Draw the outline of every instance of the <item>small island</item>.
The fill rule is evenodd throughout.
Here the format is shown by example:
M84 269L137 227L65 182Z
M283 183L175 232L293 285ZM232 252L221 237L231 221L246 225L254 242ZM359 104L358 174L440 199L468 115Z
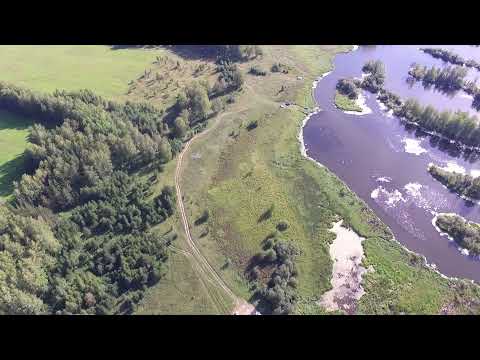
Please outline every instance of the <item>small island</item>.
M335 96L335 106L341 110L345 111L349 111L362 112L363 109L357 104L355 100L347 96L342 94L337 90Z
M462 174L454 172L447 171L435 165L431 165L428 169L429 173L437 180L451 190L462 196L477 200L480 199L480 177L473 177L469 175Z
M468 221L459 215L453 214L439 214L435 220L435 224L439 229L447 234L461 247L467 250L470 255L480 255L480 225L476 223Z

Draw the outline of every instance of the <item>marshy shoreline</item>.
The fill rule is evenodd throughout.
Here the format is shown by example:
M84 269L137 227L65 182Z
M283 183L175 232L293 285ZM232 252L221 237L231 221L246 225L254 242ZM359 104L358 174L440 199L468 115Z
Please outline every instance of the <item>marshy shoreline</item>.
M304 129L311 117L316 114L322 111L315 97L315 90L320 83L320 81L333 72L334 65L332 63L332 70L325 72L313 81L311 95L316 106L314 111L306 116L302 122L299 131L298 139L300 143L300 152L306 159L310 160L318 166L326 169L340 181L343 185L347 187L366 208L371 209L364 199L360 197L341 179L331 170L326 165L311 157L307 154L307 150L304 139ZM425 270L434 272L442 278L449 281L465 281L477 284L474 280L452 276L448 276L439 271L436 264L429 261L425 255L411 250L399 241L396 238L390 227L387 226L392 236L387 240L393 242L400 246L400 248L408 254L418 257L422 259L422 263L421 265ZM393 117L390 110L384 109L382 116ZM378 218L378 215L374 214L381 223L384 222ZM354 48L350 51L355 51L359 48ZM415 122L410 124L418 126ZM377 101L383 104L378 98ZM403 119L398 120L409 122ZM362 242L362 246L364 246L364 242ZM375 94L375 95L377 99L377 94ZM338 109L338 111L343 111Z

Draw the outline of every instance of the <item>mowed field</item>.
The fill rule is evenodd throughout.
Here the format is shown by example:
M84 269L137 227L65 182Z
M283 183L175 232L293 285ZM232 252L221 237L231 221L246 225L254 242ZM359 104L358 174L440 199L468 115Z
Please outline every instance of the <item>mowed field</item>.
M12 182L21 176L23 172L23 166L22 155L24 150L27 145L27 139L29 131L28 128L33 122L29 119L25 118L0 110L0 200L7 199L12 190Z
M107 97L116 97L126 94L129 82L138 77L157 57L165 52L161 49L119 49L113 50L110 46L96 45L37 45L33 46L21 45L0 45L0 80L27 87L38 91L51 92L56 89L75 90L87 88L94 91L98 94Z

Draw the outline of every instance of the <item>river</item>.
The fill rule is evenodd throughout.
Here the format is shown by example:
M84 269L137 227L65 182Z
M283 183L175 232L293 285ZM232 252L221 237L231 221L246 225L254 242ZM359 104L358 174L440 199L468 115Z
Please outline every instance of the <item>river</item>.
M445 275L472 279L480 282L480 259L461 254L455 243L440 235L432 224L435 214L440 212L455 213L480 223L479 205L467 202L432 178L426 169L430 163L443 167L480 176L479 155L462 153L452 144L404 126L399 119L387 113L380 107L375 95L365 92L366 104L373 112L365 115L346 114L334 106L335 87L338 80L345 77L362 77L361 68L366 61L379 59L384 62L386 70L385 88L404 98L412 97L418 99L422 105L430 104L440 110L460 110L479 115L471 106L472 99L462 92L454 94L445 94L433 89L425 89L420 82L413 85L407 83L408 70L413 62L429 66L447 66L444 62L420 51L418 46L360 46L357 51L336 55L333 71L319 81L314 93L318 106L323 110L310 118L303 130L304 141L307 155L327 167L340 178L373 209L383 222L389 226L398 241L411 250L426 256L428 262L434 265ZM466 59L480 60L480 48L471 46L424 46L446 48L456 52ZM480 74L476 69L469 69L467 77L474 80Z

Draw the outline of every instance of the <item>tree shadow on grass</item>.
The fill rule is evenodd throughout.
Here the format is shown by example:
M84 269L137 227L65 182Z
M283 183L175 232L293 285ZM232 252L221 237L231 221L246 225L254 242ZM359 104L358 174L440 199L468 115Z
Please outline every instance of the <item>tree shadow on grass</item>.
M273 204L271 207L267 209L264 213L261 214L257 221L257 223L260 223L267 220L271 218L274 208Z
M208 45L170 45L165 47L184 59L187 60L199 60L212 61L212 62L216 61L219 55L220 55L218 51L213 50L212 46Z
M14 181L18 181L25 172L24 155L22 154L15 158L4 163L0 165L0 197L6 197L12 193L14 188L13 183Z
M111 50L115 50L132 49L151 49L163 47L160 45L109 45Z
M219 52L214 50L211 45L110 45L111 50L136 49L147 49L164 48L169 50L186 60L197 60L216 61L219 55Z
M24 130L33 125L33 122L29 119L14 114L8 111L2 110L0 108L0 131L8 129L9 130Z

